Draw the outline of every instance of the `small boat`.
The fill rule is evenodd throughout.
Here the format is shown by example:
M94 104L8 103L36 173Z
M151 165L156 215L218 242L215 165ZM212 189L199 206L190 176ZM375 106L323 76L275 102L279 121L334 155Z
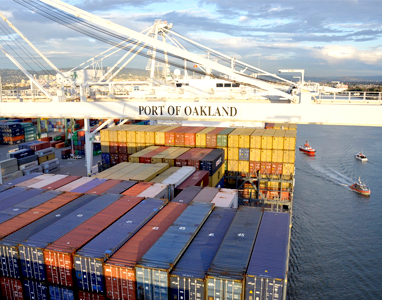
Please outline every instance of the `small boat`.
M370 189L363 183L361 182L360 178L359 178L357 183L355 183L349 186L352 190L360 194L367 196L369 196L371 193Z
M359 152L355 154L355 158L362 161L368 161L368 158L361 152Z
M306 139L306 143L305 144L300 146L299 149L299 150L304 152L311 156L314 156L316 151L316 150L312 148L309 144L307 140Z

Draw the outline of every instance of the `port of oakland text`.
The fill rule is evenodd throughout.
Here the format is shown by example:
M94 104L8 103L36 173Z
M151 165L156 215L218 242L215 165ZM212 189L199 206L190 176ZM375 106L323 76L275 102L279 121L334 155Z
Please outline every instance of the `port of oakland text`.
M196 117L194 116L207 117L235 117L237 114L237 108L230 106L225 107L211 106L177 106L169 105L171 106L153 105L154 106L148 105L150 106L139 106L139 115L154 116L189 116Z

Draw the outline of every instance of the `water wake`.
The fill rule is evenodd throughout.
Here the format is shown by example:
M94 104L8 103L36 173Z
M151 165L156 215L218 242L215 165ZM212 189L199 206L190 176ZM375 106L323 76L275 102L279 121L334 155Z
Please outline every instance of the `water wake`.
M347 176L337 171L323 163L323 165L319 164L318 162L314 160L309 162L309 167L311 168L314 175L319 177L330 181L338 185L347 187L352 184L354 180Z

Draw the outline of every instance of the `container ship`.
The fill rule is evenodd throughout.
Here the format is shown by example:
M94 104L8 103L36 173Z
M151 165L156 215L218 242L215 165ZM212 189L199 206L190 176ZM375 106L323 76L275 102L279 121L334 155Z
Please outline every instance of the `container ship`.
M23 172L27 163L39 166L55 158L41 158L56 151L49 141L30 141L17 144L19 149L9 153L9 158L1 162L3 182L0 186L0 216L1 294L3 299L179 299L226 299L252 300L254 296L263 299L286 299L295 170L296 125L285 123L267 123L265 128L241 128L190 126L142 125L132 124L110 127L100 131L101 171L90 177L61 174L50 171ZM79 139L79 133L72 136L72 145ZM60 150L65 155L65 147Z

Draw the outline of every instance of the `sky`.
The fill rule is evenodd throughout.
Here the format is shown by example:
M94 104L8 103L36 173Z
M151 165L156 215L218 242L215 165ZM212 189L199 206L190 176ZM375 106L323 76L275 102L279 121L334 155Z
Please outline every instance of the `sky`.
M382 76L382 0L239 0L179 0L175 1L165 0L65 0L65 2L118 24L139 32L151 26L157 18L173 24L173 30L184 36L201 44L271 73L277 74L279 69L305 69L305 77L350 76ZM111 47L100 41L95 40L33 12L22 5L12 0L0 0L0 11L41 51L59 68L74 67ZM5 56L0 51L0 68L15 68ZM4 45L3 33L0 29L0 45ZM130 67L144 67L138 63Z

